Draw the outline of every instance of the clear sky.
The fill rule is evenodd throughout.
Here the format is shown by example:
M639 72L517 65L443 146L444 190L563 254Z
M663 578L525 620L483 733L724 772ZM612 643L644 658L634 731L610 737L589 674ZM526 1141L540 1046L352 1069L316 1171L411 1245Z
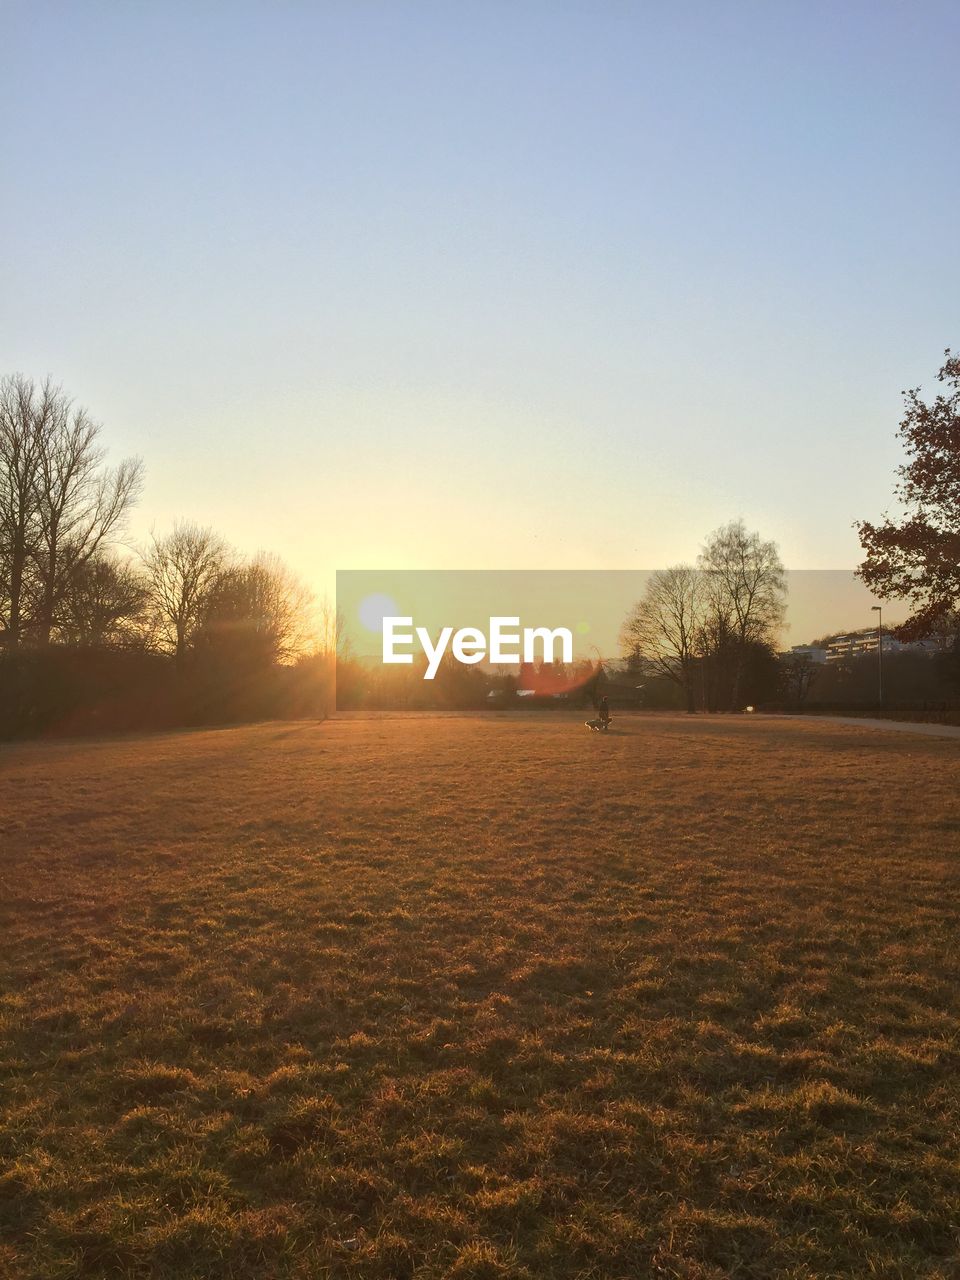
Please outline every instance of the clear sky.
M960 345L960 254L957 250L960 9L955 3L616 3L403 3L43 3L0 4L3 197L0 201L0 370L54 375L102 421L113 456L143 454L147 484L131 535L186 517L214 525L243 550L276 550L313 586L328 586L334 568L647 568L694 556L706 532L738 514L777 542L791 568L850 568L858 558L853 519L879 515L891 496L901 387L933 381L943 347Z

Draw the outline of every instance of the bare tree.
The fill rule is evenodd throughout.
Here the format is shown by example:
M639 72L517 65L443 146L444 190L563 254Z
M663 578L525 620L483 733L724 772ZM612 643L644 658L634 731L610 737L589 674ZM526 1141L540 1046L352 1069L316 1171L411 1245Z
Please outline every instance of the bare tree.
M41 426L48 414L53 389L49 381L38 388L30 379L16 373L0 380L0 605L4 610L6 639L12 647L20 643L23 627L25 598L29 590L28 575L32 557L36 549L39 531L38 515Z
M310 648L299 655L295 665L295 688L299 692L293 709L300 714L313 714L324 720L336 707L337 662L343 659L348 645L344 640L344 616L325 595L316 611L316 621Z
M738 704L748 646L753 643L770 643L775 640L785 614L786 581L784 568L775 542L762 540L757 532L748 532L743 520L736 520L717 530L707 541L698 562L705 580L706 615L707 625L720 636L727 636L733 647L733 676L730 697L731 707Z
M129 507L139 494L143 466L138 458L125 459L114 470L103 467L105 451L99 443L101 425L93 421L83 408L76 408L62 390L46 382L41 390L41 411L35 426L39 439L35 481L37 488L36 512L39 531L34 555L37 576L36 631L41 644L49 641L63 595L84 565L102 550L120 529Z
M148 580L142 568L130 562L99 554L85 562L75 575L61 605L58 633L69 642L82 645L127 647L143 643L146 633L145 617L150 595Z
M814 661L807 655L793 655L783 660L783 681L786 693L798 708L802 708L812 687L823 671L823 667Z
M694 677L697 637L702 624L702 582L696 570L688 565L679 565L653 574L647 583L643 597L634 607L621 628L620 641L625 654L644 660L652 670L679 685L684 690L688 711L694 712Z
M345 620L343 612L330 601L329 597L325 595L321 601L317 610L314 652L336 655L349 649L349 642L345 637Z
M261 552L250 562L224 568L212 584L203 609L202 627L204 642L232 652L264 667L289 661L303 652L308 638L310 594L283 563L276 557Z
M204 615L208 596L226 566L228 555L226 544L212 530L187 522L178 522L170 533L162 537L154 537L142 556L150 584L150 601L156 620L160 644L182 662L189 643Z

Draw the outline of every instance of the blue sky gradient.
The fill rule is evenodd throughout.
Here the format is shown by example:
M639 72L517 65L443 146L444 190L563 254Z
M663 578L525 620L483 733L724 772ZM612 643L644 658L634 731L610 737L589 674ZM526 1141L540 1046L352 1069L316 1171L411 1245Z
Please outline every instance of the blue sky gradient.
M957 251L960 6L939 3L515 4L359 3L345 4L3 4L4 66L0 87L4 196L0 204L0 363L4 372L52 373L103 422L112 454L143 453L148 483L130 537L184 516L214 525L244 550L274 549L321 590L336 567L644 568L692 557L711 528L739 514L777 541L792 568L849 567L858 559L853 519L878 515L891 498L901 388L921 382L932 391L942 348L960 344L960 256Z

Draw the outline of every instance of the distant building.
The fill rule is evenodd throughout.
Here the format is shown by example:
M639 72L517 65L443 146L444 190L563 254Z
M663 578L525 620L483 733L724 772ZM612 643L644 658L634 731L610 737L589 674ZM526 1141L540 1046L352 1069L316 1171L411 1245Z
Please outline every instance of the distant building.
M825 662L832 663L852 660L859 657L877 653L878 645L878 634L876 629L872 628L837 637L828 644ZM883 654L917 653L930 656L942 648L941 640L932 639L904 642L889 634L884 633L883 638Z
M795 661L805 659L815 664L821 665L827 662L828 654L828 648L808 645L793 646L787 653L781 655L782 658Z

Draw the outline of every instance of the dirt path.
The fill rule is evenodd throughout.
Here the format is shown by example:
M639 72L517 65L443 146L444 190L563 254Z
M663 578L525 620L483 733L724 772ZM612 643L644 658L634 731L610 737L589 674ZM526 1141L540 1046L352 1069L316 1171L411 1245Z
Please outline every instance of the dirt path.
M804 715L802 719L840 724L863 728L874 728L880 730L892 730L937 737L960 738L960 726L920 722L911 722L863 717L822 716Z

